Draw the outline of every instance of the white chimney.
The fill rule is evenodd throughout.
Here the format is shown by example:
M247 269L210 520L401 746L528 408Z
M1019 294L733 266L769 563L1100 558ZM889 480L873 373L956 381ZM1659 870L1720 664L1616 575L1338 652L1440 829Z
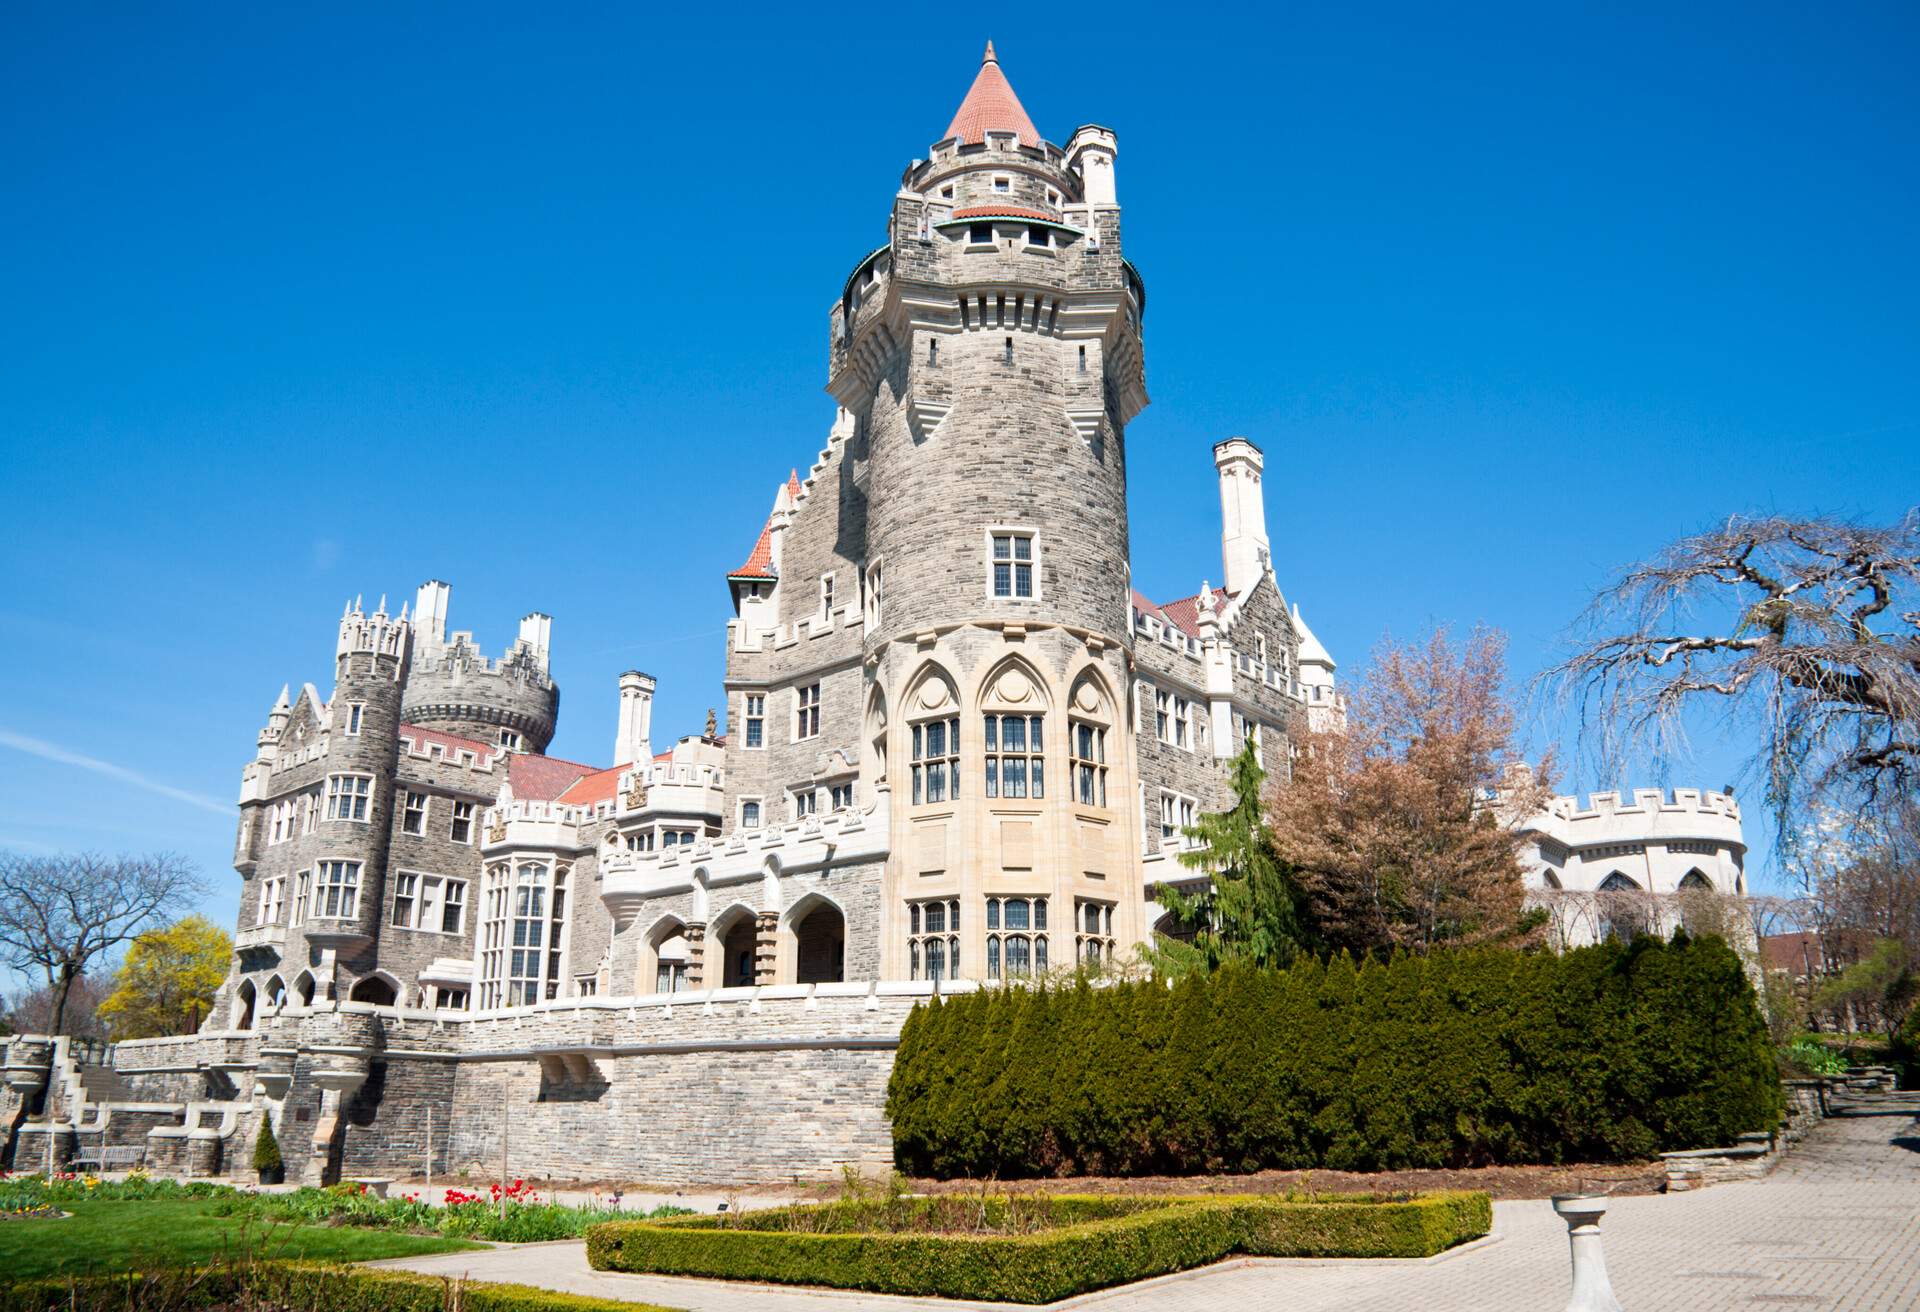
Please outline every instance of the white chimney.
M651 760L650 735L651 708L656 682L653 677L638 671L627 671L619 677L619 718L614 760L615 766L638 765L643 767Z
M1253 586L1270 568L1270 550L1265 518L1262 478L1264 459L1260 449L1243 437L1233 437L1215 446L1214 451L1220 482L1223 522L1223 545L1224 583L1227 590L1237 596Z
M519 641L534 650L539 666L543 669L548 668L551 624L551 616L536 612L523 617L519 626Z
M416 639L423 648L437 650L445 645L445 630L450 594L449 584L436 580L430 580L419 587L415 601L413 620Z

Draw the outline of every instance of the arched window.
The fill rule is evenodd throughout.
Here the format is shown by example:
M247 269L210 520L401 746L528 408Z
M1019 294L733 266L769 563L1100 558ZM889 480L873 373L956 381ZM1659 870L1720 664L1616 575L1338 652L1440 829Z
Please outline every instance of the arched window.
M959 963L960 904L958 899L938 898L911 902L909 906L909 979L939 981L957 976Z
M1049 967L1048 934L1048 899L1044 897L989 897L986 903L987 979L1015 978L1044 973Z
M302 1007L312 1006L316 990L316 982L314 976L309 972L303 971L295 983L295 993Z
M263 991L268 1006L277 1011L286 1003L286 986L282 978L277 974L269 978Z
M1641 896L1640 886L1632 879L1617 871L1609 873L1599 886L1598 900L1599 932L1602 939L1615 939L1626 942L1651 931L1652 925L1649 910Z
M255 1010L256 990L252 981L243 981L235 995L231 1028L238 1030L247 1030L253 1028Z
M685 990L688 986L689 945L685 936L685 926L678 918L668 917L660 921L647 935L647 951L643 959L640 985L643 991L659 993L672 993Z
M1008 663L989 681L983 698L984 754L983 794L990 799L1041 799L1045 797L1045 693L1037 676L1017 663Z
M909 695L910 803L915 806L945 804L960 796L960 764L959 701L950 682L940 673L929 670Z
M1082 806L1107 809L1108 735L1112 721L1109 698L1091 677L1083 677L1075 686L1070 702L1069 735L1069 758L1073 799Z
M1690 870L1679 882L1678 888L1683 891L1697 890L1704 891L1712 891L1713 885L1706 875L1696 868Z

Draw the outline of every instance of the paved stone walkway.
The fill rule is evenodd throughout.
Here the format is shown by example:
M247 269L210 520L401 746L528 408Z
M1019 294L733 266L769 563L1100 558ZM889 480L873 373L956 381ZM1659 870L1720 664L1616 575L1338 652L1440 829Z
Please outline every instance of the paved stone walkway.
M1614 1287L1627 1312L1716 1312L1727 1309L1795 1308L1882 1312L1920 1308L1920 1099L1901 1094L1857 1101L1815 1130L1767 1179L1718 1185L1687 1194L1617 1198L1601 1227ZM1496 1203L1493 1238L1426 1262L1245 1260L1054 1304L1110 1312L1217 1312L1223 1308L1284 1308L1288 1312L1462 1312L1481 1309L1560 1311L1569 1296L1569 1260L1565 1227L1545 1200ZM593 1272L586 1265L583 1243L562 1243L405 1259L380 1265L537 1285L708 1312L795 1312L839 1306L881 1309L978 1307L945 1301Z

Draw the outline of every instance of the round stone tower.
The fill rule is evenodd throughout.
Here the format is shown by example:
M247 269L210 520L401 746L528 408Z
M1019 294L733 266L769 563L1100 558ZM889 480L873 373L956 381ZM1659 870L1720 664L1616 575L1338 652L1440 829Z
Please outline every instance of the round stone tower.
M309 944L345 961L374 940L384 899L384 876L394 803L394 757L411 652L412 630L406 615L388 616L384 598L373 613L365 613L357 602L342 616L337 643L334 692L328 706L326 764L304 933Z
M1137 846L1121 819L1137 778L1128 721L1130 647L1125 426L1146 404L1140 335L1145 289L1123 255L1111 131L1082 127L1063 149L1041 138L988 47L977 76L942 140L907 170L893 203L889 242L857 264L831 314L830 390L855 422L853 452L867 491L867 703L863 769L888 783L895 817L884 950L888 975L996 978L1026 970L1069 959L1083 914L1101 926L1098 937L1135 941ZM1020 933L1008 932L1009 900L1019 905Z
M445 630L450 588L444 582L430 581L420 587L415 608L415 648L402 711L408 722L528 752L543 752L551 740L557 723L559 691L548 672L551 617L536 612L521 619L518 639L497 662L482 656L469 632L455 632L449 641Z

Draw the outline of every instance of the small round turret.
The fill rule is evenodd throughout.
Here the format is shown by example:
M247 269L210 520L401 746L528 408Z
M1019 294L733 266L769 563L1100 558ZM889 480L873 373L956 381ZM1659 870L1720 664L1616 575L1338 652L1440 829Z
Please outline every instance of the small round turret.
M402 713L407 722L529 752L544 752L554 735L560 694L547 669L551 618L537 612L522 618L518 639L497 662L482 655L469 633L457 632L448 640L444 628L449 587L432 580L421 587L418 599L414 655L404 694Z

